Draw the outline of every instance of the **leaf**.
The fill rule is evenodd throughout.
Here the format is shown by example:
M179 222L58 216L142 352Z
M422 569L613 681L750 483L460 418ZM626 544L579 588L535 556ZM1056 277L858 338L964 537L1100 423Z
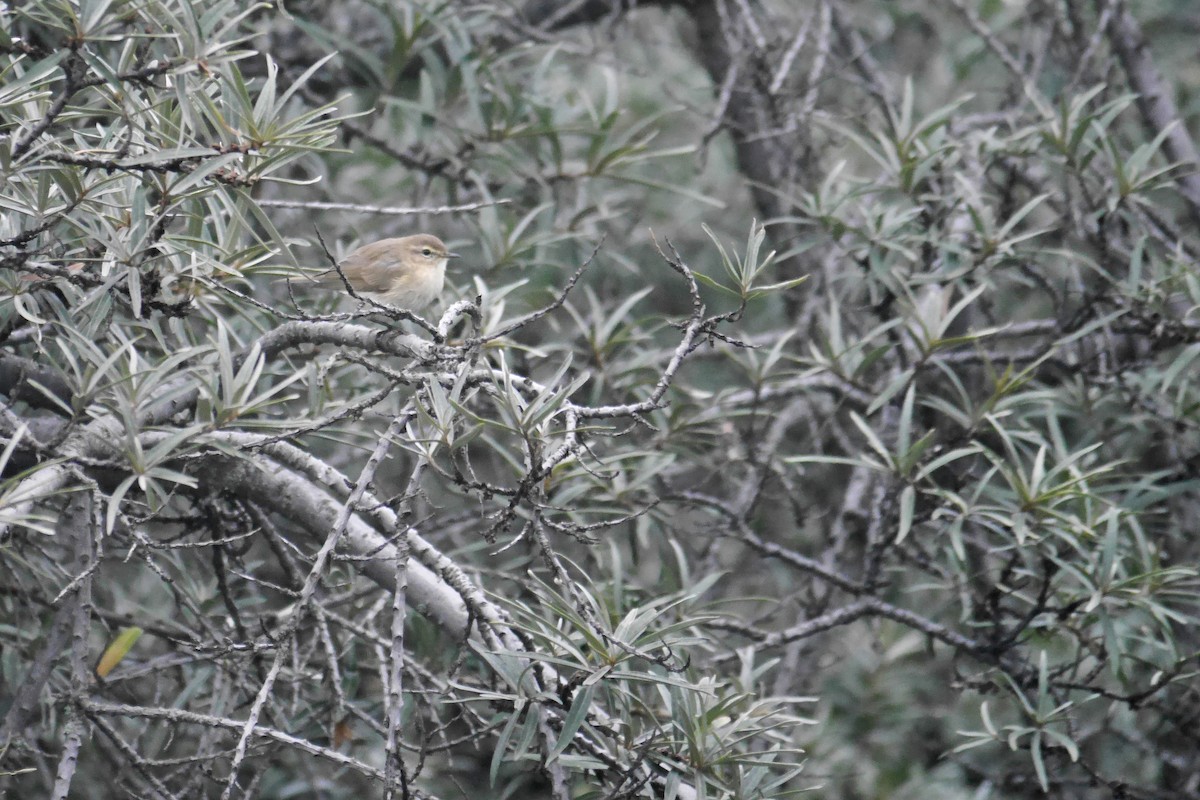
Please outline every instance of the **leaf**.
M902 403L900 416L897 425L897 452L905 454L910 450L911 442L912 420L915 396L915 384L909 383Z
M500 767L504 762L508 753L509 744L512 739L518 724L523 718L527 721L535 715L527 713L527 703L523 701L511 711L509 718L493 746L493 756L490 763L489 774L490 785L495 786Z
M1034 733L1030 743L1030 751L1037 777L1043 792L1049 792L1048 779L1042 751L1042 732L1038 731Z
M885 463L890 467L894 464L891 456L883 442L876 433L864 419L856 413L850 412L850 419L862 434L871 448L884 459Z
M122 629L105 650L98 662L94 672L101 678L106 678L109 674L122 660L126 656L143 633L143 628L131 626Z
M914 514L915 502L915 490L913 486L907 485L901 492L899 499L900 511L899 526L896 541L897 544L901 543L906 537L911 529Z
M924 466L916 475L914 479L916 482L922 480L930 475L934 472L947 464L964 457L982 452L982 447L976 443L971 445L953 450L937 457Z
M105 531L106 535L111 535L115 525L116 518L120 511L121 503L125 495L132 486L139 476L135 474L126 477L121 481L108 499L105 520Z
M552 761L569 746L575 735L586 719L591 706L595 686L588 686L577 691L571 701L571 709L563 723L561 732L558 739L546 757L548 763Z
M914 371L911 367L899 373L872 401L866 411L866 415L870 416L889 403L898 392L905 388L914 375Z

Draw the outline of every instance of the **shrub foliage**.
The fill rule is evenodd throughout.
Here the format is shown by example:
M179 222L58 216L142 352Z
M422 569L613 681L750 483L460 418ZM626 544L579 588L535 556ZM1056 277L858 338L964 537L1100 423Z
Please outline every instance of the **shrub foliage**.
M1187 4L1081 3L678 0L556 3L308 2L251 5L230 0L28 0L0 5L0 643L0 784L21 797L783 797L1193 798L1200 767L1196 720L1200 305L1200 173L1191 135L1196 76L1181 38ZM307 286L306 276L367 241L421 230L438 234L466 256L443 303L426 316Z

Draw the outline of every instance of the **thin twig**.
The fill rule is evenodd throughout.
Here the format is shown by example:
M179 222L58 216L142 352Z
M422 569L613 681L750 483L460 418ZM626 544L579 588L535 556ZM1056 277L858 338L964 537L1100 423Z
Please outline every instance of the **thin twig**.
M366 205L362 204L316 201L278 200L267 199L256 201L259 206L264 207L326 211L339 211L395 216L428 214L432 215L468 212L511 203L511 199L503 199L456 205L417 207Z

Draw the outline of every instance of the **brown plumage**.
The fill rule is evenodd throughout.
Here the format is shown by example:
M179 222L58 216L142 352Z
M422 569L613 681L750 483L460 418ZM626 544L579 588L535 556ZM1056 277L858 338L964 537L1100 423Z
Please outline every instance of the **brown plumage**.
M342 273L355 292L383 303L412 310L419 310L427 306L440 296L444 285L445 270L449 259L458 257L438 237L428 234L385 239L362 246L347 255L339 264ZM345 284L336 270L330 270L315 277L319 286L344 290Z

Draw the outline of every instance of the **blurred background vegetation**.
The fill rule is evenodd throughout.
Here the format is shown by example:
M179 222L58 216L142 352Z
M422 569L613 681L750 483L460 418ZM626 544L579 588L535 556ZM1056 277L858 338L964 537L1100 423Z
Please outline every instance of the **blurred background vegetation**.
M551 797L1176 798L1200 797L1197 604L1200 330L1197 11L1190 2L770 0L239 3L234 0L27 0L0 4L0 374L3 483L0 487L0 784L15 797ZM300 274L369 241L423 230L463 254L429 326L308 289Z

